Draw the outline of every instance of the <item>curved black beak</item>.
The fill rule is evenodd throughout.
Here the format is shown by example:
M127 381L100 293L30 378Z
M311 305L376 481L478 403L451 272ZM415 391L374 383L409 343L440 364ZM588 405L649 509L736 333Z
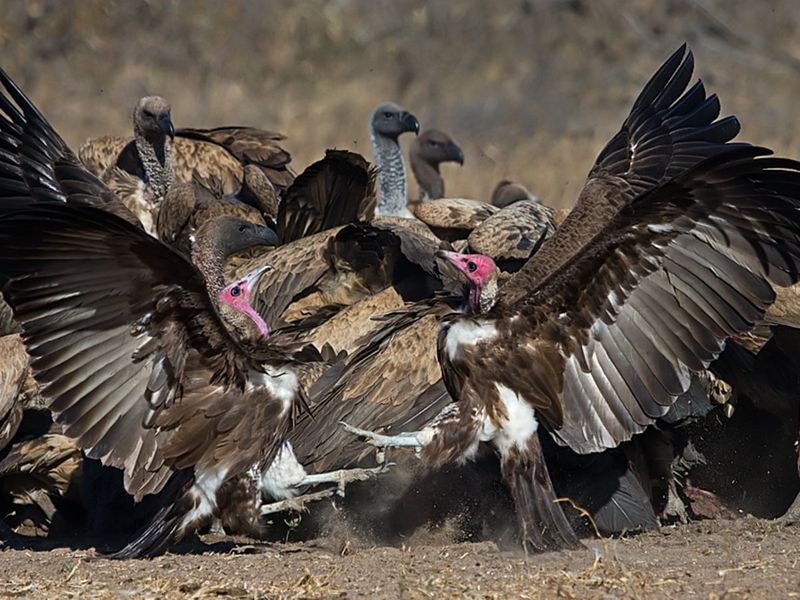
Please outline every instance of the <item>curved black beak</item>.
M276 232L272 229L268 227L257 225L256 230L259 236L263 241L264 245L273 246L279 246L279 240Z
M175 135L175 128L172 122L169 114L163 114L158 119L158 123L159 127L165 135L169 135L170 139L174 139Z
M401 121L405 129L404 130L409 132L413 131L418 136L420 129L420 124L416 117L408 111L404 111L401 115Z
M464 162L464 154L462 149L454 142L450 142L448 145L448 157L454 162L456 162L462 166L463 166Z

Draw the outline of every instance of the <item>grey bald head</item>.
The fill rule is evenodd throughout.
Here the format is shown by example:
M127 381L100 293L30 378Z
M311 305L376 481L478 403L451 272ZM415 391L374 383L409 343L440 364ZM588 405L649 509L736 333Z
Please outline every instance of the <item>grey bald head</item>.
M439 164L445 162L455 162L461 165L464 165L464 155L463 151L453 139L447 134L441 131L434 129L430 129L425 131L414 140L411 145L409 151L412 161L417 157L438 170Z
M420 126L419 122L415 116L395 103L391 102L384 102L377 106L373 111L370 121L371 128L373 132L387 138L395 140L403 133L410 132L419 133Z
M276 233L271 229L262 225L227 216L221 216L204 222L194 235L195 239L194 246L201 244L210 244L213 248L215 253L223 260L240 251L259 245L274 246L278 245L278 239Z
M144 137L151 142L165 137L174 138L175 129L171 119L171 107L167 100L159 96L147 96L140 99L134 110L133 119L135 133Z

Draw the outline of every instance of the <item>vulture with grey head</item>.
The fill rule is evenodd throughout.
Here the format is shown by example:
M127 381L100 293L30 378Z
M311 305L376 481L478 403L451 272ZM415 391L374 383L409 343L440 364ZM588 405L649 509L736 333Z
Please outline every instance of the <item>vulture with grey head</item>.
M402 150L397 139L400 135L407 132L419 133L420 125L415 116L393 102L384 102L377 106L370 116L369 131L372 144L374 160L378 170L378 196L377 215L411 217L406 207L408 198L405 166Z
M543 426L557 442L582 455L614 447L653 424L689 386L692 372L704 370L721 352L728 337L746 331L761 319L775 297L771 285L788 286L798 281L800 163L767 156L771 152L742 143L726 144L740 129L734 118L718 120L719 104L715 96L707 97L700 82L686 90L693 66L692 56L682 46L648 82L620 131L602 151L571 214L535 256L501 288L487 286L474 295L473 314L446 317L438 335L437 353L445 385L455 402L426 428L394 437L358 431L378 445L421 446L423 458L433 467L469 457L481 441L490 443L500 456L503 475L514 497L523 540L538 550L577 545L577 539L556 502L536 431ZM459 256L451 256L453 266L468 274L479 266Z
M454 162L464 165L464 153L454 140L444 132L429 128L412 141L409 150L409 160L411 168L420 189L419 199L437 199L445 196L445 185L439 169L440 164L444 162Z

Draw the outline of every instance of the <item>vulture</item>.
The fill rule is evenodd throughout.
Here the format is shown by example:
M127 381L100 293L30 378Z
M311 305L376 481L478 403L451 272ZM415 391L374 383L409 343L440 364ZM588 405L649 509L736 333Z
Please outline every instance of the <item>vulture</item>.
M439 243L403 225L410 220L405 219L399 224L381 218L373 219L376 201L374 172L360 154L330 149L324 158L306 169L289 189L279 211L276 228L283 245L239 264L234 272L240 274L251 270L266 261L274 268L263 276L254 297L254 303L265 320L273 329L291 324L299 327L299 334L319 347L329 343L335 352L352 349L356 339L379 325L369 317L400 307L406 301L428 296L440 287L434 268L434 255Z
M160 131L170 138L172 164L178 181L190 181L196 172L202 179L212 177L220 182L224 194L238 194L244 185L257 195L265 181L258 173L266 177L267 182L280 196L295 179L290 169L291 155L280 144L287 138L282 134L245 126L225 126L209 129L171 127L168 102L162 98L154 96L141 99L134 110L134 139L118 137L101 137L88 139L78 151L82 163L99 178L115 165L144 181L145 171L140 148L142 134L137 132L137 122L154 133ZM146 113L156 116L152 120ZM246 169L251 164L255 169Z
M412 141L409 150L409 160L411 168L420 190L419 199L436 199L444 197L445 193L444 181L439 170L439 165L444 162L454 162L464 165L464 153L454 140L444 132L434 129L430 129L425 131Z
M295 348L270 337L266 324L250 305L250 295L265 266L225 285L218 272L211 276L208 257L195 256L197 266L134 226L98 209L49 202L4 208L0 224L0 275L8 281L3 292L21 326L34 373L54 418L90 457L124 470L126 490L136 498L163 491L163 504L148 527L118 553L118 557L149 556L163 552L169 544L216 515L226 490L236 478L247 477L250 495L239 495L238 512L256 523L259 517L261 473L267 469L287 432L293 411L302 402ZM45 237L47 246L36 242Z
M471 456L481 441L492 445L500 457L502 474L513 496L524 543L537 550L577 546L577 537L557 504L537 433L541 425L556 442L582 455L616 447L665 415L676 399L688 389L692 372L704 370L723 350L726 339L754 327L776 297L771 285L786 287L798 282L800 163L769 156L771 151L741 143L726 144L740 130L735 118L717 120L720 103L698 83L688 89L694 57L682 46L658 71L642 91L623 127L601 152L573 211L534 257L502 287L486 285L473 295L470 314L446 316L438 333L437 354L445 387L455 402L423 429L395 437L357 430L376 445L417 446L428 465L439 466ZM459 255L448 256L454 268L475 274L480 265Z
M420 124L414 115L392 102L385 102L378 105L373 111L370 118L369 129L375 163L378 169L379 189L377 211L377 215L410 217L407 207L407 187L405 167L402 151L398 141L400 135L407 132L419 133Z

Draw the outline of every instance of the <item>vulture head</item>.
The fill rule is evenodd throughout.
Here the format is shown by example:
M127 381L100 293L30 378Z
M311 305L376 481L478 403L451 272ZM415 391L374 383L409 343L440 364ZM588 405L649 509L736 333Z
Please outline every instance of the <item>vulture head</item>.
M399 135L406 132L410 132L419 133L420 125L416 117L412 114L393 102L384 102L376 107L373 112L370 121L372 130L377 134L390 139L396 140Z
M175 135L175 129L171 119L171 108L167 100L159 96L148 96L140 99L135 108L133 115L134 129L135 133L152 142L167 137L173 139Z
M251 340L269 336L269 329L266 323L250 303L251 296L262 274L273 268L269 265L263 265L223 288L218 295L218 306L220 314L227 324L231 326L242 339Z
M487 256L479 254L467 254L441 250L436 252L442 274L463 282L465 290L465 296L469 313L476 314L487 312L491 309L495 302L498 289L498 277L499 271L493 259Z
M503 208L520 201L527 200L532 200L539 201L538 197L532 194L521 184L506 180L502 180L497 184L492 193L490 203L501 208Z
M279 242L276 232L265 226L229 216L223 216L205 221L195 233L193 247L200 245L208 245L212 247L214 253L224 259L234 254L255 246L277 246Z
M462 150L453 139L444 132L434 129L430 129L425 131L414 140L411 145L409 151L413 165L415 157L435 168L438 173L439 164L443 162L455 162L463 166L464 162L464 155Z
M411 143L409 154L412 170L420 188L422 198L435 199L444 197L444 181L439 172L439 165L443 162L456 162L463 165L464 161L464 155L462 149L446 133L433 129L424 132Z

